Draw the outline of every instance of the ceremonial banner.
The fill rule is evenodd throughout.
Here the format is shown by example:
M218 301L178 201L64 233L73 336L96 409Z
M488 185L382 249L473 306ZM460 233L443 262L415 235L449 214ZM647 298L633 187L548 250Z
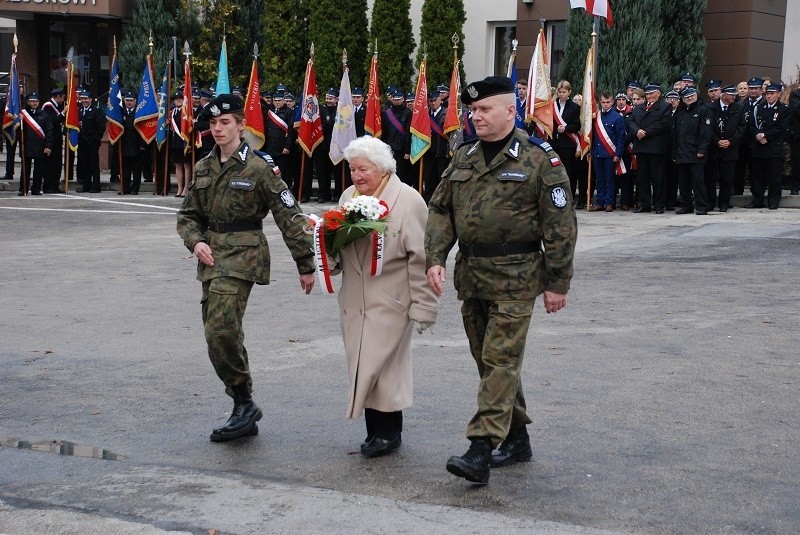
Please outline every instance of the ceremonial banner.
M80 129L80 119L78 109L77 82L74 75L74 66L71 60L72 56L69 54L68 72L67 81L68 86L67 91L67 99L64 113L65 117L65 125L68 135L68 145L70 150L76 152L78 148L79 135Z
M184 66L184 94L183 103L181 108L180 121L180 135L185 143L184 154L192 152L192 135L194 122L191 93L192 92L191 73L191 69L189 56L187 55Z
M257 59L254 57L251 69L250 78L247 91L247 98L245 104L245 129L244 136L250 146L254 149L258 150L265 144L265 130L264 119L261 111L260 98L260 85L259 81Z
M427 60L423 59L420 66L410 128L412 134L411 139L410 160L412 164L416 163L430 147L431 143L431 122L430 115L427 103L428 99L426 68Z
M570 0L571 9L583 8L589 13L595 16L602 17L606 19L609 28L613 26L613 18L610 4L610 0Z
M535 49L530 66L528 82L528 93L526 101L526 119L535 121L537 130L543 140L552 135L553 126L552 105L552 90L550 82L550 74L549 61L547 55L547 48L543 30L540 29Z
M354 115L354 109L349 78L349 69L345 68L340 85L340 93L335 120L332 133L329 154L331 160L335 166L344 159L344 150L350 142L357 137L356 133Z
M17 129L20 123L20 106L19 79L16 58L16 52L11 55L11 70L9 74L9 83L7 91L3 122L3 133L12 144L16 142ZM12 159L15 155L6 155Z
M592 128L593 120L596 115L597 111L595 95L593 66L594 64L594 42L588 51L586 60L583 90L583 98L581 108L580 147L580 155L582 159L591 150L592 136Z
M142 80L139 91L139 99L135 111L134 122L134 126L146 144L152 142L156 134L159 112L155 97L155 88L152 67L152 55L146 58Z
M218 71L215 89L215 95L227 94L231 93L228 72L227 49L225 36L223 36L222 44L218 66Z
M302 107L300 124L298 134L298 140L305 153L310 157L315 149L323 141L323 136L321 118L319 112L319 107L316 78L313 65L313 58L308 60L305 77L303 93L303 99L298 105Z
M113 145L120 139L124 132L123 117L123 106L119 76L117 57L115 52L113 57L110 76L110 85L106 110L106 115L108 122L107 128L109 139L109 143Z
M380 95L380 87L378 77L378 59L376 51L373 55L371 62L367 101L366 106L365 133L373 137L380 138L382 133L382 119Z
M461 125L460 118L461 114L459 109L460 97L460 81L459 60L455 59L450 81L449 92L450 97L448 101L448 105L443 126L443 130L445 134L461 129Z
M168 131L167 128L167 115L169 103L170 84L172 61L172 53L166 64L161 87L158 93L159 98L158 105L158 116L156 138L156 142L159 148L163 145L167 138Z

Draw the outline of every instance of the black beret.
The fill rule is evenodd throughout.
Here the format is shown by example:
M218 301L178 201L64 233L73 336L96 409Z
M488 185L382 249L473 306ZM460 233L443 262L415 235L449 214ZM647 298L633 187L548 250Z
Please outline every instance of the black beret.
M212 117L217 117L224 114L230 114L236 112L240 112L244 110L244 102L239 96L232 94L223 94L216 97L207 105L202 114L204 119L209 119Z
M501 76L489 76L483 80L474 82L468 85L461 93L461 99L463 103L467 105L491 96L503 94L515 94L515 86L513 82L510 78Z

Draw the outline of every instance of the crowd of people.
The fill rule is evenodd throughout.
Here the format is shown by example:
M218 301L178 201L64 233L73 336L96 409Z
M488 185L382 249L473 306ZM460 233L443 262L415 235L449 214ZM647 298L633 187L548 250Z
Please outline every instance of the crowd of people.
M626 91L615 94L604 92L599 95L597 116L592 125L591 160L582 159L577 154L581 131L580 94L573 97L571 85L566 81L558 82L554 104L554 133L549 140L558 153L568 172L577 208L595 212L612 212L616 209L662 214L666 211L704 215L715 209L724 212L731 208L731 196L744 194L747 183L753 198L746 208L778 209L783 189L789 189L791 195L800 195L800 86L795 83L785 88L781 83L755 77L735 85L725 85L719 80L710 80L706 85L706 96L701 95L694 76L687 72L662 96L662 87L654 82L644 85L634 80L627 83ZM527 84L523 81L517 83L521 101L525 99Z

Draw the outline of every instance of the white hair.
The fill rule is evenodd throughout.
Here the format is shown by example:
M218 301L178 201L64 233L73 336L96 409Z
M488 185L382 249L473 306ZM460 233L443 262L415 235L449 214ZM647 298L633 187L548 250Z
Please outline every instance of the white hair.
M363 158L369 161L376 166L379 170L392 173L396 173L396 164L391 149L387 144L376 138L368 136L364 136L356 139L350 142L344 151L344 157L349 161L355 158Z

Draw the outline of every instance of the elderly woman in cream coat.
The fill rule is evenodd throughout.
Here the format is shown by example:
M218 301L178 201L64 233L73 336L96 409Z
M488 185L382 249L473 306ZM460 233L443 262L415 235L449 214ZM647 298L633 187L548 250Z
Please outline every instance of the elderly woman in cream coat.
M367 457L377 457L394 451L401 443L402 411L412 405L413 394L411 340L414 327L420 334L436 321L438 299L427 283L425 271L424 233L427 220L427 207L419 193L401 182L395 173L396 167L390 147L381 141L371 137L362 137L351 142L343 153L350 167L353 184L341 196L340 205L358 195L368 195L384 200L389 206L388 228L384 235L384 264L380 276L370 276L371 249L372 245L371 235L352 242L341 251L338 261L342 276L341 289L338 296L341 325L349 373L349 390L346 418L358 418L364 409L368 437L361 446L361 453Z

